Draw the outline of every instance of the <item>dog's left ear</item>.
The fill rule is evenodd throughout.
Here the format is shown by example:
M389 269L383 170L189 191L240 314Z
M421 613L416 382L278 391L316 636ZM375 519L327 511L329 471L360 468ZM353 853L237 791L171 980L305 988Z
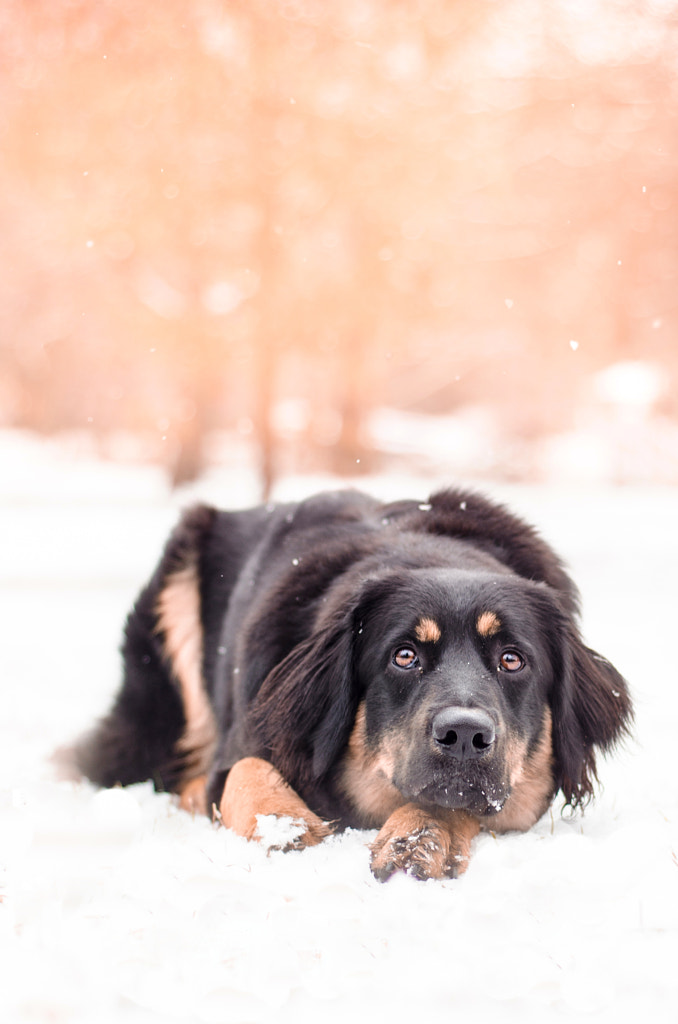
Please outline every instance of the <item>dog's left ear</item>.
M354 665L354 639L357 611L353 605L336 611L330 619L290 652L267 676L250 710L250 721L254 735L262 746L262 752L294 787L303 790L305 785L311 785L325 774L347 742L354 723L358 702Z
M568 621L563 628L561 651L560 679L556 681L552 697L553 711L553 745L557 785L565 795L566 803L575 806L584 803L591 797L597 777L596 770L596 749L604 752L629 733L632 717L632 707L627 685L623 677L609 661L583 644L572 621Z

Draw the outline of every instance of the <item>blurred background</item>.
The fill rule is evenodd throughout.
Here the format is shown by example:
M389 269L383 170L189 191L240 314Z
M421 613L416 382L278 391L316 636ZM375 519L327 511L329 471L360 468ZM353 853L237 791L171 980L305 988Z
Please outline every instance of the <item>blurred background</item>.
M262 495L284 474L399 471L512 481L678 482L678 4L670 0L176 0L4 0L0 22L0 426L66 437L74 448L111 459L161 464L174 484L188 482L216 465L256 465Z

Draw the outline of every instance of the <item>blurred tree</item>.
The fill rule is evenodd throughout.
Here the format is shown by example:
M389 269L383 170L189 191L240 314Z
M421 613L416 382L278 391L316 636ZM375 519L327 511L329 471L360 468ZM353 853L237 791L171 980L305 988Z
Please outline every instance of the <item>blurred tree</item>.
M572 414L577 376L623 355L675 360L677 246L675 16L674 4L592 0L590 7L532 0L342 0L178 0L170 5L146 5L137 0L6 0L0 19L1 245L7 271L1 283L0 412L6 420L46 429L87 425L102 434L120 426L151 434L177 482L196 476L204 459L204 437L211 428L252 422L259 445L265 491L277 472L285 423L273 414L283 398L300 400L306 412L293 431L308 460L331 457L339 472L370 464L365 414L380 404L448 411L461 402L491 401L509 432L526 435L559 427Z

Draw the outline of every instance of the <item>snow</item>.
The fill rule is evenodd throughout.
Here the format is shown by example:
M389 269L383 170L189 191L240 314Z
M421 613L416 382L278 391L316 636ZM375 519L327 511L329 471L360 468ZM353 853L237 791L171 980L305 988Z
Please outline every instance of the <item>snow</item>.
M461 880L424 883L402 876L380 885L369 872L366 844L373 833L351 832L303 852L271 852L178 809L171 796L154 794L149 784L100 793L88 784L57 781L49 757L54 749L77 734L105 709L117 685L120 623L188 493L171 496L157 470L74 457L65 448L10 432L0 435L0 597L3 626L3 711L0 728L0 1017L7 1024L108 1024L345 1021L352 1015L398 1022L438 1013L453 1021L468 1013L492 1022L613 1021L634 1016L674 1022L678 1000L678 777L672 729L678 717L675 654L678 492L669 488L571 489L487 485L484 489L532 520L565 557L583 593L585 637L627 674L637 701L636 738L599 768L604 788L584 815L562 815L557 804L529 833L478 837L469 871ZM225 474L193 489L227 505L245 505L256 498L250 477ZM423 502L439 482L390 478L371 480L371 488L387 497L414 495ZM306 494L316 483L297 479L280 485L279 497Z

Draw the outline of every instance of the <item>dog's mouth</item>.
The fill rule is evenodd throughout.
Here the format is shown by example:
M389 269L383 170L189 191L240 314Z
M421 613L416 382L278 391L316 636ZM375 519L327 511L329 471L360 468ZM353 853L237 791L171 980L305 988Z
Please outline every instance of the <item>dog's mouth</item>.
M475 778L464 776L442 778L432 778L421 786L409 787L399 786L400 791L410 800L422 805L452 809L465 810L480 816L487 817L497 814L502 810L510 794L510 787L485 777Z

